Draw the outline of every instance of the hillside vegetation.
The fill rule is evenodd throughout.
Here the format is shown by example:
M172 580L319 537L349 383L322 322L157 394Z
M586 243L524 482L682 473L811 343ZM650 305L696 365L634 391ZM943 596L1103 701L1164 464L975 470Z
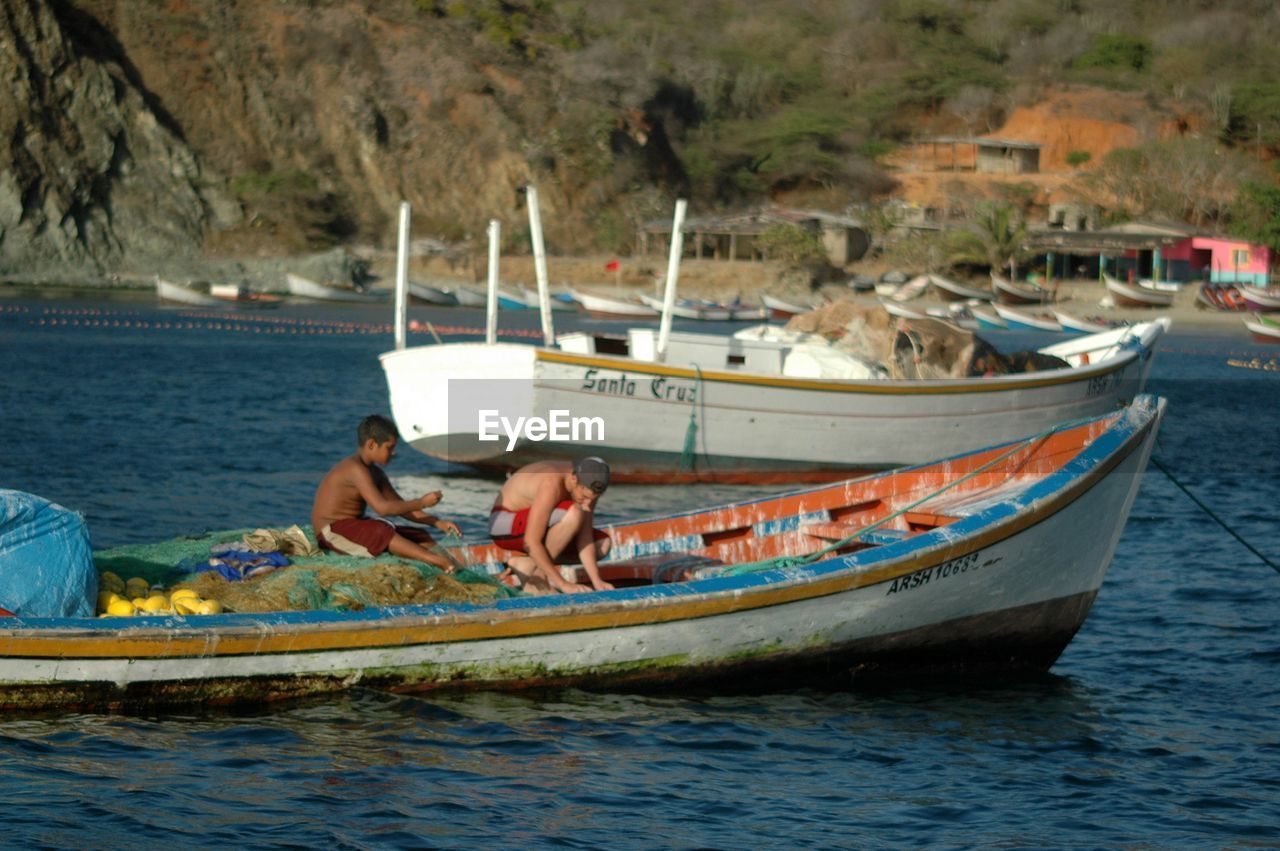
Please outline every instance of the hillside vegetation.
M1280 147L1280 14L1270 2L1046 0L650 0L239 0L14 0L0 24L5 72L19 82L0 114L11 145L0 161L0 242L5 268L78 262L110 268L176 252L275 253L359 242L387 244L399 200L414 204L415 232L453 241L479 238L489 217L499 217L510 245L527 245L520 187L539 185L551 250L628 252L638 223L669 215L674 197L688 197L695 213L774 201L836 210L893 195L905 186L891 166L903 143L934 134L994 134L1023 111L1062 91L1111 91L1124 108L1092 117L1128 131L1059 151L1076 192L1107 202L1113 216L1162 214L1216 227L1269 221L1270 162ZM1255 187L1247 211L1236 203L1244 185Z

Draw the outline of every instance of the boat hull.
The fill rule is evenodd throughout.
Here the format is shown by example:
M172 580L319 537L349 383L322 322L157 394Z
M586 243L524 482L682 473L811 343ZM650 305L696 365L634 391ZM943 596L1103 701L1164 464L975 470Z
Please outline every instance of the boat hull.
M1021 286L996 275L992 275L993 289L998 301L1004 304L1019 305L1028 305L1047 304L1053 302L1053 296L1051 292Z
M325 285L291 273L286 273L286 280L289 292L293 296L307 300L358 303L377 303L384 300L385 294L364 292Z
M609 527L617 559L696 552L728 564L813 535L823 521L874 509L913 524L904 509L927 502L929 510L950 512L945 525L904 532L893 542L786 566L765 562L759 570L589 594L499 600L490 604L443 604L334 612L88 619L12 619L0 631L0 704L8 708L134 708L178 704L223 704L305 696L361 685L407 691L570 685L589 688L723 680L769 673L784 678L816 675L828 682L866 675L1043 671L1053 663L1088 616L1139 488L1164 404L1143 396L1130 409L971 455L837 485ZM953 496L944 494L945 482L962 486Z
M1280 325L1267 322L1259 318L1247 319L1243 320L1245 327L1250 331L1251 337L1255 342L1271 344L1280 343Z
M1280 311L1280 293L1245 285L1239 285L1238 290L1247 309L1251 311L1260 313Z
M1151 364L1151 348L1166 327L1157 323L1099 338L1132 341L1127 349L1102 357L1095 351L1090 364L1071 369L988 378L922 381L796 379L654 363L613 356L577 354L514 344L423 346L382 355L394 417L403 439L419 451L442 460L506 473L534 460L600 455L609 459L617 481L642 483L695 481L741 483L828 481L863 471L925 461L933 455L969 451L985 443L1041 429L1059 421L1111 411L1139 394ZM562 411L566 418L600 419L600 428L587 439L480 439L479 410L499 411L512 422ZM1060 345L1089 347L1084 337Z
M1029 314L995 302L992 307L1000 318L1004 320L1008 327L1013 329L1049 331L1058 332L1063 328L1056 319Z
M1118 306L1131 307L1151 308L1168 307L1172 305L1174 297L1174 292L1153 290L1134 285L1130 285L1105 275L1104 280L1107 289Z

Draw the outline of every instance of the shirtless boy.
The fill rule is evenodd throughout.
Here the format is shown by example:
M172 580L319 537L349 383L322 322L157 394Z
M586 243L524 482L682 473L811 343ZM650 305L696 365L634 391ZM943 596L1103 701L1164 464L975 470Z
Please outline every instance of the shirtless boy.
M382 468L395 456L399 435L393 423L383 416L371 415L362 420L357 429L358 451L338 462L321 481L314 499L311 521L321 548L342 554L373 558L389 550L394 555L431 564L451 574L459 566L425 529L396 525L386 520L365 517L366 507L385 517L399 517L429 525L448 534L460 534L456 524L425 513L422 509L436 505L442 497L441 491L430 492L416 499L404 500L393 487Z
M527 592L536 593L554 590L566 593L610 589L613 585L601 579L597 562L609 552L611 542L606 534L592 528L593 511L597 501L609 484L610 472L607 463L595 456L574 461L541 461L530 464L514 472L503 486L490 513L490 536L499 547L518 553L507 562L509 573ZM582 563L590 579L591 586L566 581L556 567L556 563Z

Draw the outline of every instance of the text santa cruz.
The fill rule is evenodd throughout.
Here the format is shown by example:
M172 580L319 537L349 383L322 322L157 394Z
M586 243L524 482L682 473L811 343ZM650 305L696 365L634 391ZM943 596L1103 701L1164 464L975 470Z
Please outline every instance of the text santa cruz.
M586 391L619 396L636 397L638 387L644 387L646 383L650 398L669 401L692 403L696 401L696 385L692 382L671 380L663 376L655 376L647 380L630 377L624 372L616 376L603 377L598 369L590 369L585 373L581 389Z

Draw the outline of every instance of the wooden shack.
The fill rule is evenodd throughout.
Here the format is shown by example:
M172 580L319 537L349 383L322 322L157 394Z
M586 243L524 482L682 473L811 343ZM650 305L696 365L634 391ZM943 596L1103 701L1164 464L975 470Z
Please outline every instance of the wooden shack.
M772 227L779 225L794 225L811 230L819 235L832 265L841 266L861 258L870 247L870 234L859 221L849 217L821 211L810 211L781 208L769 208L736 213L686 218L683 227L683 256L703 259L759 261L768 259L758 244L758 237ZM637 233L638 252L642 255L664 255L668 253L671 240L671 219L646 222Z

